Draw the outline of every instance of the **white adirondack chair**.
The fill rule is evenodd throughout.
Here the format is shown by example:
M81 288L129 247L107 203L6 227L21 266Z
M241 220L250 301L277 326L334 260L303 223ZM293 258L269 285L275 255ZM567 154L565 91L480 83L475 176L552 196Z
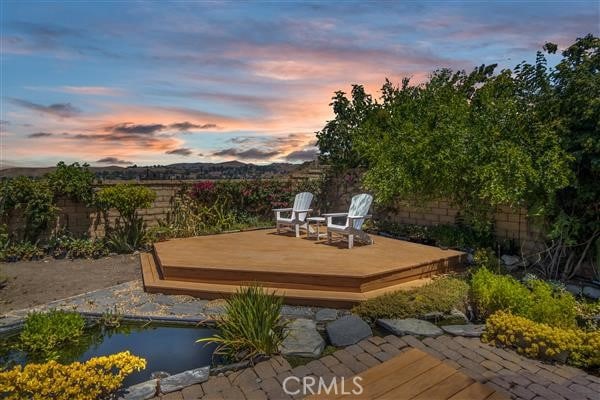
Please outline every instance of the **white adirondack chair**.
M361 229L365 219L372 217L368 213L370 207L372 203L373 198L370 194L363 193L352 197L350 208L348 213L333 213L323 214L327 219L327 233L328 243L331 243L333 233L339 234L347 237L348 245L349 250L353 247L355 237L365 243L372 244L373 242L370 236ZM338 225L333 223L333 218L338 217L346 217L346 221L344 225Z
M307 214L313 210L309 208L313 199L313 194L309 192L303 192L297 194L295 197L294 203L292 208L284 208L274 209L276 221L277 233L280 233L282 227L287 226L293 226L295 229L296 238L300 236L300 226L308 230L308 226L306 220ZM291 216L287 218L281 216L281 212L291 212Z

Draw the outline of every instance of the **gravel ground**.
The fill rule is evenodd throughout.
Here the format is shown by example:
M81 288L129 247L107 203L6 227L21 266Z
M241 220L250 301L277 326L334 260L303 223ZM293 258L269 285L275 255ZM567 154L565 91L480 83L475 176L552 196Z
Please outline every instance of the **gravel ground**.
M28 308L94 290L111 286L141 278L139 255L119 255L93 260L78 259L74 260L59 260L49 259L37 261L10 263L0 263L0 274L8 278L7 282L0 290L0 315L12 310Z

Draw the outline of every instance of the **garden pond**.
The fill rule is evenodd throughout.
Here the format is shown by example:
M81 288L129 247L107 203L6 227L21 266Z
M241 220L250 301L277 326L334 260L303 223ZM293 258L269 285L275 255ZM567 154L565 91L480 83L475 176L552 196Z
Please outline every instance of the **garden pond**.
M64 347L56 352L55 359L64 364L76 361L86 361L94 357L109 355L124 351L129 351L133 354L147 360L147 366L145 370L133 373L126 378L123 383L125 387L151 379L153 373L162 372L173 374L200 367L211 365L213 361L213 354L216 344L195 343L198 339L212 336L217 332L215 329L191 325L156 323L124 323L117 327L106 328L98 324L91 325L80 340L73 344ZM45 361L18 348L19 331L0 337L0 368Z

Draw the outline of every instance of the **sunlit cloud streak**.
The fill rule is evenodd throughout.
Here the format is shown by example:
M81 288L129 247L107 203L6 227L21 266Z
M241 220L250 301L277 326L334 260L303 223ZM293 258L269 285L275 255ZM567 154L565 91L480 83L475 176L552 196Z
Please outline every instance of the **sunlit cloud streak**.
M335 90L349 92L353 83L363 84L376 98L386 76L396 83L409 76L414 83L424 82L433 70L444 67L467 70L483 63L498 63L500 68L510 68L522 60L534 61L536 52L547 40L557 42L561 48L590 32L598 34L599 7L593 0L564 3L476 3L402 2L382 4L356 1L333 2L241 3L118 3L36 2L21 1L4 4L2 17L3 94L0 120L12 122L1 124L5 152L25 163L42 165L47 162L84 160L106 165L108 160L147 164L240 159L258 163L311 161L317 154L315 134L333 116L329 103Z

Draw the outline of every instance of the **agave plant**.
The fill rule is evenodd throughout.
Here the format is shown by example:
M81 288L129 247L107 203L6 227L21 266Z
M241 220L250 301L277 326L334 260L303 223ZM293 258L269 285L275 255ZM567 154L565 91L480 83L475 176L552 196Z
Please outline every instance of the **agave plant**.
M283 303L283 299L257 285L253 285L246 287L242 287L226 301L226 314L217 321L217 326L220 332L211 337L200 339L196 342L213 343L219 344L214 354L223 356L230 360L252 360L260 356L268 356L278 353L281 344L285 338L287 323L281 316L280 312Z

